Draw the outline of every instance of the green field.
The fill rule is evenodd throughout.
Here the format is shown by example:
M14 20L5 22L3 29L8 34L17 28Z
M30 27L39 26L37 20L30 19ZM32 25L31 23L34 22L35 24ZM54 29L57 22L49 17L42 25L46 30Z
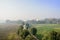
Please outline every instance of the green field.
M45 36L49 37L50 32L54 30L55 31L60 32L60 24L34 24L34 27L38 28L37 29L37 36L39 40L43 40L41 39Z
M35 24L33 25L37 28L38 34L41 33L45 32L46 30L48 32L54 30L58 31L59 30L60 32L59 28L60 30L60 24Z
M60 24L32 24L32 28L33 27L37 28L37 37L41 39L42 36L43 35L47 34L51 31L53 30L58 31L60 32ZM9 25L5 24L1 24L3 25L0 25L0 40L7 40L4 38L6 38L8 34L12 33L16 33L18 29L19 25L17 24L7 24ZM42 35L40 35L41 33Z

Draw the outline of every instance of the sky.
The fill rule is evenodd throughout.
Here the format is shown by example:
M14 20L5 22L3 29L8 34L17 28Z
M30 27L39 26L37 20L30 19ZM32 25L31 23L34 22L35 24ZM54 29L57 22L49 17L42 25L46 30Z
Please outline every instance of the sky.
M24 20L28 20L35 19L39 19L52 18L60 18L60 0L0 0L0 20L9 20L7 19L12 20L21 20L19 19Z

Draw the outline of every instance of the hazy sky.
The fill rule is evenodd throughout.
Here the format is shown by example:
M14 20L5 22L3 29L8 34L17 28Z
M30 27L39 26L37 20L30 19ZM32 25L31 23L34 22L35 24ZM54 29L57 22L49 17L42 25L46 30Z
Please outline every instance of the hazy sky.
M51 18L60 18L60 0L0 0L0 20L4 20L8 19L12 20L16 20L20 19L25 20L34 19L38 19Z

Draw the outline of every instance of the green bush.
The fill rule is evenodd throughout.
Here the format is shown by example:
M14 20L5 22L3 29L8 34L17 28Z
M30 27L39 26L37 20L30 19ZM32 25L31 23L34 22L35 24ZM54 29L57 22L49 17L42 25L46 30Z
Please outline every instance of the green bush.
M22 38L24 39L29 35L29 31L25 29L24 31L23 29Z
M17 34L20 35L23 30L23 25L20 25L19 30L18 28Z
M37 29L35 28L31 28L31 33L34 35L36 35L37 31Z
M50 36L51 36L51 40L57 40L57 32L55 31L51 31Z
M60 33L58 33L57 38L57 40L60 40Z
M28 35L25 39L26 40L37 40L32 36Z

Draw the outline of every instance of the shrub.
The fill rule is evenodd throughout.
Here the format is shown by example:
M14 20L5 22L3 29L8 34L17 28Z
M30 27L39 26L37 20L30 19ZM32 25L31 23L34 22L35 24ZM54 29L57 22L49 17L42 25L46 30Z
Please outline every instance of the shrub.
M35 34L36 36L37 30L36 28L32 28L31 31L31 32L34 36Z
M32 36L28 35L25 39L26 40L37 40Z
M17 33L19 36L23 30L23 25L20 25L20 26Z
M52 31L50 34L51 38L51 40L57 40L57 32L56 31Z
M28 29L30 27L28 23L26 23L26 28Z
M29 35L29 31L25 29L24 31L23 29L22 38L24 39Z

